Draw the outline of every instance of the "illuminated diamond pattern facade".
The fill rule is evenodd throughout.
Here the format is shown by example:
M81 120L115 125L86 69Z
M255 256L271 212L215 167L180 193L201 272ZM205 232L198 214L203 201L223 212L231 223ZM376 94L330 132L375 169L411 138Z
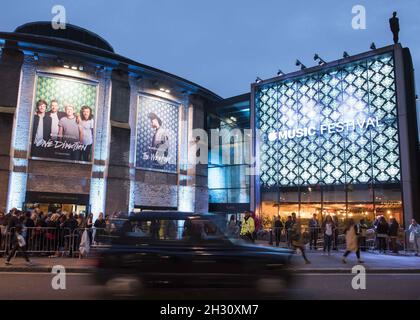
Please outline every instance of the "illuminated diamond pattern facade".
M260 146L260 176L261 184L266 187L279 186L332 185L378 183L394 183L400 181L400 165L396 99L393 54L383 54L332 69L328 69L303 77L275 82L258 87L255 95L257 128L263 137ZM298 138L268 140L269 133L313 126L317 127L338 122L361 121L374 116L381 125L364 129L356 126L354 130L349 130L305 136Z

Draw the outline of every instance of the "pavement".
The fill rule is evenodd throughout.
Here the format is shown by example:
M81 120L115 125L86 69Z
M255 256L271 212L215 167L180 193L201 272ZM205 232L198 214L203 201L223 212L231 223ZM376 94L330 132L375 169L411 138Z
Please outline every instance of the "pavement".
M306 265L299 251L292 258L292 271L299 273L349 273L355 265L359 265L355 253L351 253L346 259L347 263L345 265L342 261L344 250L332 251L330 256L324 254L320 248L317 250L310 250L306 249L305 253L311 263ZM385 254L381 254L377 252L361 252L362 265L366 268L366 273L420 273L420 257L416 256L412 253L402 251L398 254L389 253ZM270 246L266 241L257 241L257 245Z
M347 264L342 263L343 251L333 251L330 256L324 255L320 252L308 251L310 252L306 252L308 259L312 262L309 264L305 264L303 258L298 254L294 255L292 258L293 271L300 273L349 273L355 265L360 265L357 261L356 255L352 252L347 258ZM420 274L420 257L402 255L380 254L363 252L361 253L362 265L365 267L366 273L416 273Z
M54 257L31 257L32 266L28 266L22 257L18 256L11 260L12 265L8 266L4 264L4 260L0 257L0 272L46 272L50 273L53 267L59 265L65 267L67 273L89 273L94 271L95 265L95 258L82 258L84 259L62 257L58 258ZM305 264L303 259L299 253L295 254L292 258L292 265L291 270L297 273L350 273L353 266L357 264L357 260L354 253L350 254L345 265L342 261L343 251L332 251L331 256L323 255L321 251L308 251L305 253L312 264ZM367 252L362 252L361 257L364 262L363 265L366 269L366 273L413 273L420 274L420 257L409 255L380 254Z
M78 258L69 258L65 257L61 258L39 257L29 257L33 265L28 266L24 258L17 256L11 260L12 265L5 265L4 258L1 258L0 263L0 272L33 272L50 273L53 267L60 266L64 266L67 273L90 273L94 271L95 265L95 260L91 258L80 259Z

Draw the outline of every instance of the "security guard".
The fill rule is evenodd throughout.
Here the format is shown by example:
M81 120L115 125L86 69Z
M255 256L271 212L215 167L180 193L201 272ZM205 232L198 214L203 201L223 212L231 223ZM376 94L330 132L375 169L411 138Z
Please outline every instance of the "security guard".
M251 216L251 212L246 210L244 219L242 221L241 230L240 234L242 239L253 242L255 241L253 234L255 230L255 224L254 220Z

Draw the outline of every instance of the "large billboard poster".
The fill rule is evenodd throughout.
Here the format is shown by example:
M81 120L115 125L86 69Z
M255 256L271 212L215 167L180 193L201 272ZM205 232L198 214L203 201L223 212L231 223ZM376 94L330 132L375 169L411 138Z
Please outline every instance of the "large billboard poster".
M90 163L92 160L92 149L94 138L97 91L97 86L89 83L66 78L38 75L37 80L32 121L31 144L31 158L56 159Z
M140 95L138 102L137 120L136 163L137 168L170 172L177 172L178 148L178 133L179 111L179 105L161 99Z

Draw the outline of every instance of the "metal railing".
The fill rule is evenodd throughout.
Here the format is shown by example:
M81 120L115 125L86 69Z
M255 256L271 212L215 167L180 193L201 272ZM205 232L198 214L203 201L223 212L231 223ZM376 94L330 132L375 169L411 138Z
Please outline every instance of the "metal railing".
M370 252L379 252L379 238L383 237L386 245L386 251L392 251L393 247L392 246L391 237L387 235L378 235L374 229L368 229L364 241L359 237L362 242L358 244L365 244L365 247L360 248ZM310 247L311 238L316 237L317 249L324 247L324 231L321 227L314 228L310 228L306 226L302 226L302 231L303 243ZM408 239L409 233L401 228L398 231L398 235L395 240L395 244L398 252L406 252L404 253L414 252L415 246L409 244ZM332 248L337 248L343 251L346 247L344 228L339 227L333 231L332 240ZM266 241L271 245L276 245L276 228L271 228L269 229L263 229L257 232L257 240ZM280 235L280 239L279 244L282 246L291 247L290 240L290 230L286 230L284 227L279 229Z
M101 245L108 245L116 235L115 230L98 228L78 228L71 230L70 228L24 227L22 233L26 243L26 252L34 254L52 254L58 256L68 256L73 257L79 254L80 243L84 232L87 231L90 246L94 248ZM15 240L15 228L9 229L2 228L0 240L0 253L6 254L10 251ZM409 243L409 232L400 228L396 241L399 252L414 253L416 249L415 245ZM265 241L272 245L276 245L276 228L258 230L256 240ZM378 235L371 229L366 235L366 250L370 252L378 252ZM338 232L332 235L332 247L342 250L346 248L344 229L338 227ZM291 247L290 234L285 228L280 228L280 239L279 244L284 247ZM175 230L173 235L157 234L157 239L178 238L182 238L184 229L181 227ZM324 234L322 228L317 228L315 233L317 238L317 248L323 248L324 244ZM302 231L303 242L308 245L311 238L311 230L307 227L303 227ZM390 248L390 236L385 236L386 248L388 252ZM239 229L238 230L230 236L239 237ZM141 230L133 229L132 232L140 232ZM146 229L144 232L148 233Z
M94 246L100 244L109 244L112 237L112 231L107 229L93 228L77 228L72 230L68 228L31 227L30 228L24 227L21 233L25 240L26 244L25 248L28 253L51 254L58 256L74 256L79 253L80 243L84 231L87 231L90 246ZM11 249L15 240L15 227L8 230L3 230L0 240L0 253L7 254Z

